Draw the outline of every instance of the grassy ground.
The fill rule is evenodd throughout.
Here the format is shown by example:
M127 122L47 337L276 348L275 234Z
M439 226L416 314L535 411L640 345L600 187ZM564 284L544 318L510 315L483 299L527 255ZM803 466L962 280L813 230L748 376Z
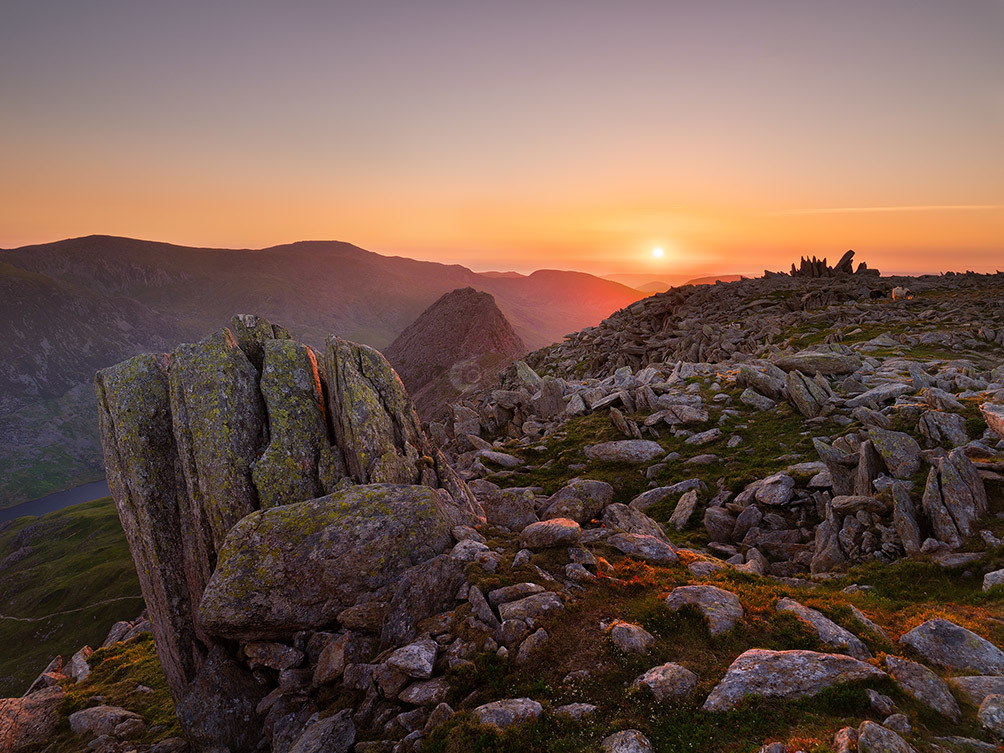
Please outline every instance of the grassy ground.
M23 753L76 753L82 749L81 739L71 732L67 718L76 711L102 703L125 708L141 715L146 725L145 733L132 742L143 744L180 735L180 729L175 714L173 702L156 655L152 636L147 632L127 642L114 643L107 648L96 651L89 659L92 671L84 681L78 683L68 680L62 684L67 694L59 709L59 721L55 737Z
M621 729L642 729L658 751L755 751L764 741L794 741L802 750L829 750L833 733L842 726L882 720L871 708L863 689L870 686L890 696L915 725L914 744L931 735L979 735L971 708L961 724L952 724L918 704L889 680L829 689L813 698L790 702L751 700L728 713L706 714L699 707L737 655L750 648L823 650L817 636L792 615L776 613L776 602L787 595L819 611L860 636L879 661L884 653L905 654L894 642L899 635L924 620L945 615L1000 644L1004 638L997 621L1004 615L1004 589L983 595L978 579L928 563L902 562L890 566L857 568L841 580L805 590L749 574L723 571L705 581L738 594L746 616L730 633L711 639L702 618L694 611L669 612L662 602L672 588L692 581L684 563L692 556L684 553L682 562L669 568L647 566L601 550L614 564L614 578L600 580L562 614L544 623L552 637L528 667L519 668L488 653L476 657L475 667L452 672L450 702L460 713L429 739L425 751L457 753L469 751L597 751L600 739ZM696 672L700 682L692 697L662 704L629 685L641 672L669 660ZM469 710L496 698L526 696L542 702L546 711L538 721L501 733L474 724ZM617 651L600 629L600 620L620 618L640 624L656 637L656 644L643 657ZM553 708L573 701L598 705L598 711L584 722L567 722L553 715ZM886 638L864 630L850 614L853 603L889 632ZM526 572L502 570L485 587L526 579ZM589 678L565 684L567 672L588 668ZM853 582L875 588L847 595L840 590ZM539 564L551 564L542 559L555 554L535 554Z
M0 568L0 695L20 695L54 655L61 654L66 660L83 645L99 646L116 620L133 619L144 609L137 577L112 499L106 498L41 516L16 519L0 530L0 562L17 550L27 555Z

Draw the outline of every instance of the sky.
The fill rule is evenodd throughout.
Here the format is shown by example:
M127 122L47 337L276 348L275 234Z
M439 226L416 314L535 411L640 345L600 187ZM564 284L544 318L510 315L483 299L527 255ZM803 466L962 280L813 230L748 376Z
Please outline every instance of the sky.
M477 270L577 269L600 274L754 274L787 267L802 254L837 258L847 249L887 273L1004 269L1004 0L556 0L232 1L0 0L0 248L100 233L211 247L257 248L304 239L338 239L381 253L462 264Z

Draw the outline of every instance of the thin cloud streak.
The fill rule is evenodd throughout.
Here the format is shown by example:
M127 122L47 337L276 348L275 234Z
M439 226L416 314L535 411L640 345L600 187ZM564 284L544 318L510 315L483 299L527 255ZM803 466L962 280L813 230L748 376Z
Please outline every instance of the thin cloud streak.
M850 213L914 212L919 211L964 211L995 210L1004 209L1004 205L909 205L907 206L852 207L819 208L798 210L791 210L769 213L761 216L785 216Z

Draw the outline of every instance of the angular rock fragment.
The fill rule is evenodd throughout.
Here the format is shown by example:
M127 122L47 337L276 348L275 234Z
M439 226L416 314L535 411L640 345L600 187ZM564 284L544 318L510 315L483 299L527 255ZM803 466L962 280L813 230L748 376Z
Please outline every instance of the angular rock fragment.
M909 631L900 638L900 642L914 649L926 660L950 670L958 672L974 672L986 675L1004 675L1004 652L990 642L970 631L945 619L937 618L928 621Z
M577 546L582 538L582 531L578 523L573 520L561 518L556 518L533 523L523 529L520 535L520 543L522 547L533 550L557 547Z
M858 752L863 753L915 753L914 749L896 732L872 721L864 721L858 729Z
M886 674L866 663L842 654L824 654L805 650L773 651L752 648L739 656L731 665L722 681L713 690L702 707L706 711L724 711L732 708L748 695L770 698L792 699L815 695L828 687L860 680L884 678Z
M890 473L896 478L907 479L913 476L920 468L920 448L916 441L908 434L902 432L890 431L876 427L869 429L869 436L875 448L881 456Z
M605 543L615 548L625 555L641 559L654 564L668 565L677 561L678 557L674 547L666 542L653 536L630 533L618 533L606 538Z
M655 521L643 513L622 504L615 503L609 505L604 509L602 519L607 528L642 535L652 536L670 543L662 527Z
M691 671L677 664L667 663L651 668L641 675L632 683L632 688L644 687L649 689L656 701L663 701L671 698L690 695L698 683L698 677Z
M608 628L608 632L614 645L619 649L627 653L645 653L654 642L655 638L640 626L619 620L615 620Z
M651 743L640 731L631 729L621 731L604 738L601 744L603 753L653 753L654 749Z
M472 716L477 723L502 729L529 721L540 716L543 710L541 704L528 698L517 698L513 699L505 699L481 705L473 710Z
M682 586L674 589L666 599L666 606L672 611L676 611L685 606L693 606L700 612L707 622L710 635L715 636L728 632L743 618L744 612L740 601L736 595L729 591L713 586Z
M1002 439L1004 439L1004 405L991 403L985 403L980 406L981 413L989 428Z
M956 723L961 719L961 710L947 685L929 669L917 663L893 656L886 656L886 663L890 675L905 692Z
M790 612L814 629L822 642L836 649L841 650L857 659L866 659L871 658L871 653L862 641L847 630L841 627L816 610L810 609L790 598L782 598L777 605L777 611L782 612Z

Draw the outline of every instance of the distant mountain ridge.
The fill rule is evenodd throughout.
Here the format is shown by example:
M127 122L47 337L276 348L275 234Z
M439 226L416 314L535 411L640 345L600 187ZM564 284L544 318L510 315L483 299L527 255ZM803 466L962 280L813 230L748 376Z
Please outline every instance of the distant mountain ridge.
M380 255L341 241L305 241L261 249L198 248L111 236L91 236L0 251L0 312L6 335L0 341L0 507L101 477L95 408L89 384L96 369L143 351L163 351L168 343L198 340L238 313L255 313L286 324L295 338L317 347L331 333L382 349L437 299L453 289L469 287L490 293L527 348L539 348L600 320L643 296L629 287L583 273L546 270L527 275L481 275L465 267Z

